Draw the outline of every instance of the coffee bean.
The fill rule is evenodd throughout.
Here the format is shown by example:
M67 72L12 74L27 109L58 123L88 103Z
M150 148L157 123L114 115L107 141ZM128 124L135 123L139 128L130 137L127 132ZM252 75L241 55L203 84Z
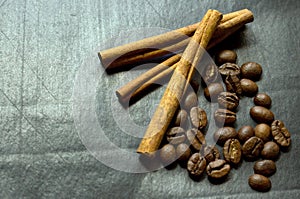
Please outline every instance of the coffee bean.
M230 171L230 165L225 162L227 161L219 159L209 163L206 169L208 176L215 179L219 179L224 177L228 175Z
M249 139L250 137L254 136L254 129L250 126L245 126L241 127L238 131L238 139L239 139L241 143L243 143Z
M229 92L236 93L239 97L242 93L242 88L241 86L239 77L236 75L228 75L225 79L224 84L225 82L226 90Z
M228 139L225 143L223 148L223 152L224 158L228 163L237 164L240 162L242 156L242 152L240 142L236 139Z
M271 130L270 126L264 123L263 123L256 125L256 126L254 130L255 134L255 136L260 138L265 142L269 141L270 139L271 134Z
M188 111L193 107L197 106L198 104L198 99L196 93L191 91L192 92L190 92L186 95L182 105L183 105L183 108Z
M177 157L179 161L187 161L191 155L191 151L188 145L184 143L179 144L176 148L176 157Z
M176 151L174 146L170 144L167 144L163 146L160 150L160 157L161 161L165 164L169 164L175 161L176 159Z
M263 150L261 152L261 156L265 159L270 159L274 160L278 158L279 157L280 149L278 145L274 142L272 141L270 141L266 143L265 142Z
M235 52L231 50L223 50L219 52L216 57L216 63L219 65L229 62L230 63L236 63L237 57L237 56L236 52Z
M272 135L274 139L275 142L280 146L284 148L289 147L291 143L291 136L289 132L286 128L283 122L279 120L276 120L272 123L271 127Z
M211 83L215 83L219 81L220 78L219 71L216 65L212 64L208 65L205 69L204 72L201 73L202 78L205 84L208 85Z
M187 169L189 173L193 176L199 176L205 171L206 165L206 161L204 157L200 156L200 154L198 153L194 153L189 159L187 165Z
M244 63L241 67L240 69L241 71L241 76L244 78L250 79L256 81L260 79L262 72L262 68L260 64L253 62L246 62L248 63Z
M214 102L218 101L217 100L218 95L222 92L224 91L223 85L219 83L212 83L208 85L204 90L204 94L207 100Z
M272 101L270 96L264 93L258 93L254 98L253 100L255 105L260 106L262 106L266 108L270 108L272 103Z
M248 159L251 160L252 160L259 157L260 154L262 149L263 149L264 145L263 141L259 138L254 136L254 137L249 138L243 145L242 148L243 156Z
M222 76L225 77L229 76L230 75L236 76L240 75L240 69L238 65L233 63L226 63L224 64L219 67L219 71Z
M222 146L228 139L235 138L237 137L237 133L235 129L232 127L225 127L218 129L214 134L214 138L217 143Z
M200 130L194 128L192 129L191 129L186 132L187 138L189 141L191 145L195 150L199 151L201 149L202 145L205 145L206 144L205 137Z
M268 109L264 107L260 106L255 106L250 109L250 115L254 121L256 121L258 123L262 123L271 124L274 120L274 116L273 112L272 112Z
M271 187L271 181L266 177L262 175L258 174L254 174L249 177L248 182L251 188L257 191L264 192L269 191Z
M169 129L166 134L167 141L171 144L172 144L176 145L184 142L186 138L185 134L185 130L183 128L179 127L174 127L170 129Z
M226 109L217 109L214 114L214 117L217 125L218 123L219 127L220 125L224 126L222 125L229 125L233 124L236 120L236 114L233 112Z
M200 129L200 130L205 128L207 125L207 117L206 112L202 109L198 107L193 107L190 111L190 119L193 126L194 127Z
M201 153L205 158L207 162L208 163L220 158L220 154L218 148L214 146L204 146L206 147L202 147L201 152Z
M185 127L187 123L188 114L187 113L184 109L181 109L177 114L175 117L174 124L174 126L178 126Z
M258 87L256 83L249 79L242 79L241 78L240 83L242 89L243 95L251 97L257 94L258 90Z
M225 92L221 92L218 97L218 102L221 107L231 110L235 110L238 107L239 103L239 99L235 93Z
M258 161L254 164L253 169L256 174L260 174L264 176L269 176L273 175L276 171L276 165L274 161L270 160L260 160L262 161Z

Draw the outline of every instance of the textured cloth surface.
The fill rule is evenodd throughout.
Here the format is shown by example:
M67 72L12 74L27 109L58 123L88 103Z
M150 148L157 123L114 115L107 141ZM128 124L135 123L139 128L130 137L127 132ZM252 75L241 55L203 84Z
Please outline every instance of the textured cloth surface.
M103 0L65 1L53 0L47 1L22 0L18 1L0 0L0 7L0 163L0 198L202 198L259 198L263 197L276 198L299 198L300 192L299 125L300 113L298 109L300 82L299 61L300 47L300 21L297 17L300 10L300 0L285 1L277 0L269 1L253 0L249 1L229 0L225 1L197 0L186 1L176 0L135 1ZM76 73L84 61L104 41L118 34L123 30L154 27L173 29L197 22L209 8L217 9L224 13L246 8L254 12L255 21L233 38L223 44L222 48L236 49L239 64L249 61L255 61L263 65L264 73L262 79L258 83L260 91L269 93L273 100L272 110L278 119L283 120L292 135L292 149L287 153L282 153L277 163L277 173L271 177L272 185L271 191L263 194L253 191L248 185L248 176L252 174L253 163L244 161L238 169L233 169L227 181L219 185L213 185L205 178L198 182L191 180L186 171L179 166L170 170L162 169L155 172L140 174L126 173L109 168L93 157L82 143L75 127L72 110L73 100L72 96ZM112 140L120 146L134 150L139 144L138 138L132 141L130 137L119 132L110 114L98 113L99 119L105 126L105 131ZM132 107L132 115L140 125L145 125L149 122L151 110L160 98L164 88L160 88ZM125 77L133 78L142 71L134 71L128 77L123 73L103 77L106 83L98 89L98 101L100 109L110 104L111 96L101 96L110 90L112 85L121 85L129 81ZM251 98L242 99L238 116L237 128L245 124L255 125L247 112L253 104ZM199 96L204 96L200 90Z

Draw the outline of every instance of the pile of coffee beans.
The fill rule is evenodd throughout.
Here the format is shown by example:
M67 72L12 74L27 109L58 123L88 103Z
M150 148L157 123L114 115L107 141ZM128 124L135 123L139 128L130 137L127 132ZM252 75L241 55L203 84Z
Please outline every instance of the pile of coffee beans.
M276 161L279 157L281 150L287 151L291 143L291 137L283 122L275 119L274 113L270 110L272 102L271 97L265 93L258 93L259 89L255 81L261 80L262 68L260 64L253 62L243 63L240 68L236 63L237 55L233 50L223 50L217 54L215 60L219 67L215 65L209 65L201 72L202 83L207 86L204 89L204 96L209 102L218 103L219 107L213 114L215 123L218 128L213 135L215 142L223 149L221 153L216 145L208 143L205 137L205 131L208 125L208 118L205 110L198 106L198 101L197 94L199 83L195 82L191 84L193 88L185 96L180 109L175 116L166 134L164 144L159 152L161 161L164 165L168 165L176 161L185 167L192 178L199 178L205 172L210 180L222 181L227 177L232 167L237 167L241 162L242 158L248 161L256 161L253 167L254 174L249 177L248 182L251 188L257 191L265 192L271 189L271 183L269 176L273 175L276 171ZM234 127L237 117L239 102L242 97L253 97L254 106L249 111L251 118L258 124L254 127L246 125L237 130Z

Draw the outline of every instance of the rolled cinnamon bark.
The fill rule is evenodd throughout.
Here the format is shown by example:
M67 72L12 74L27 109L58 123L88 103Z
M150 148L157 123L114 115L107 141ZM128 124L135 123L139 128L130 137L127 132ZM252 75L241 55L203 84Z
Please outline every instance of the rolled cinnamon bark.
M156 152L169 125L177 109L183 93L186 82L186 78L192 65L194 58L200 56L202 51L197 49L207 47L208 43L222 18L222 14L215 10L208 10L208 11L203 18L200 23L191 40L185 50L180 60L177 64L177 66L172 76L161 100L154 114L146 131L145 135L140 144L137 150L138 153L140 153L152 156Z
M195 31L199 23L197 23L179 29L158 35L120 46L101 51L98 54L104 68L108 71L114 71L128 68L124 67L132 64L142 63L149 60L160 57L166 54L167 51L161 50L161 49L175 44L179 42L187 39L187 36L191 36ZM247 9L241 10L224 15L224 17L220 24L222 24L229 20L238 16L242 14L246 14L251 15L253 21L253 16L252 12ZM182 44L181 49L187 46L188 41L186 41L184 46ZM223 31L218 28L216 32ZM149 53L155 51L157 53Z
M119 99L122 103L126 102L131 98L135 98L145 91L150 85L157 82L162 79L167 77L176 67L176 65L172 67L172 69L168 68L177 62L170 61L173 60L179 60L177 55L175 55L170 58L154 67L128 83L117 90L116 93ZM247 23L253 21L253 14L250 12L245 12L228 20L222 24L220 24L215 32L213 37L209 43L207 50L213 47L222 41L235 32ZM173 49L175 52L175 49L180 48L184 48L188 42L191 39L189 38L185 40L186 44L181 43L179 44L183 46L178 47L178 45L174 48L170 47L169 50ZM155 51L152 53L155 54ZM190 79L192 75L191 73ZM226 16L229 14L225 15Z

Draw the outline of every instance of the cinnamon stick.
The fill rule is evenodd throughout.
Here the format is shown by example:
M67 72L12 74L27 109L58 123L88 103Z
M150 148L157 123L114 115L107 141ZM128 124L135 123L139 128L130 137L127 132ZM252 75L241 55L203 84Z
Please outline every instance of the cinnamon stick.
M178 58L179 56L175 55L170 58L154 67L146 72L135 79L131 81L117 90L116 93L118 97L121 102L126 102L131 98L135 98L145 91L149 86L158 81L162 79L167 77L170 73L174 71L177 65L171 66L175 63L169 60L175 60L174 56ZM253 14L249 11L243 13L228 20L222 24L220 24L215 32L213 37L209 43L207 50L213 47L222 41L235 32L247 23L253 21ZM177 48L184 48L185 44L182 46L171 47L168 49L172 52L175 52ZM160 52L152 51L153 55ZM184 40L187 44L190 38ZM168 68L172 66L172 70ZM230 15L228 14L223 17Z
M98 54L103 66L108 70L115 70L131 64L141 63L146 60L149 60L155 58L163 56L159 50L160 49L169 46L183 40L187 39L187 36L191 36L194 32L199 24L200 23L196 23L179 29L151 37L127 44L102 51L98 53ZM247 9L241 10L224 15L224 17L221 22L221 24L225 23L225 22L242 14L248 13L248 14L252 15L252 21L253 19L252 12ZM188 41L180 48L182 49L187 45ZM153 54L146 54L153 51L158 51ZM163 55L165 55L167 51L164 51Z
M180 60L177 64L177 66L172 76L161 100L154 114L146 131L145 135L140 144L137 150L138 153L149 155L153 155L158 148L160 144L165 132L173 117L178 106L183 93L186 82L186 78L193 62L194 56L200 56L196 53L202 52L197 50L199 47L203 48L207 47L208 43L217 27L218 24L222 18L222 14L215 10L209 10L205 15L201 21L194 34L194 35L186 48Z

